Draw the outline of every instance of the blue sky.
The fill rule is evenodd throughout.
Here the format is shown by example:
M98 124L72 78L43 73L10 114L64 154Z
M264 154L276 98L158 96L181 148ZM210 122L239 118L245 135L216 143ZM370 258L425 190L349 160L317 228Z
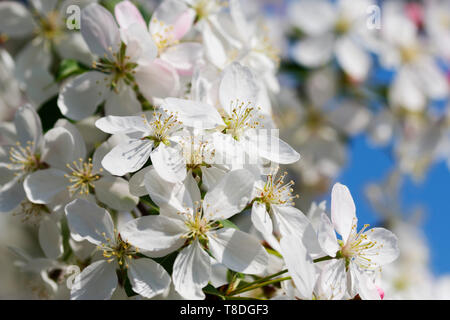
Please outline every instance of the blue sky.
M424 208L425 212L422 225L430 247L431 268L435 275L440 275L450 273L450 200L450 171L444 162L433 165L422 183L418 184L409 178L405 179L401 191L401 196L402 205L406 212L418 205ZM380 221L379 217L373 210L364 193L364 188L368 183L380 181L386 177L392 167L392 161L386 152L381 149L371 147L365 136L361 135L355 138L349 147L349 162L337 180L350 188L356 205L358 218L361 223L368 223L374 226Z

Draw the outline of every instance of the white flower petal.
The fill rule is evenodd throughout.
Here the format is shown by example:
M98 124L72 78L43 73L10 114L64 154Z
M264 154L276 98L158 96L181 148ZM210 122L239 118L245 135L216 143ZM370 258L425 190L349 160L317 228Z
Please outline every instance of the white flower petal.
M90 51L82 36L80 32L66 32L62 41L57 41L53 43L55 47L61 58L66 59L71 59L76 60L88 66L91 65L94 60L93 54Z
M21 37L26 36L32 33L36 25L35 26L34 20L29 10L22 4L18 2L14 1L4 1L0 3L0 33L4 33L10 37Z
M151 298L164 292L170 285L171 279L169 275L162 266L150 259L132 259L129 263L128 275L133 291L146 298Z
M246 141L251 145L256 147L256 152L262 157L272 161L276 163L283 164L290 164L296 162L300 159L300 155L288 144L273 134L272 130L260 129L258 130L252 130L247 133L245 137Z
M381 266L388 264L396 260L399 255L400 251L398 245L398 240L397 236L390 231L386 229L382 228L373 228L365 232L368 241L376 243L374 248L369 249L365 250L364 253L370 255L371 262ZM379 250L375 248L382 246Z
M166 49L161 55L161 59L168 62L170 64L177 70L179 74L187 75L191 74L193 70L197 63L201 60L203 53L203 46L199 43L189 42L184 43L180 43L179 45L172 46Z
M17 54L15 62L16 64L14 71L16 77L22 84L27 85L27 79L30 79L32 70L36 68L39 68L43 70L47 70L50 66L51 62L51 53L49 49L41 38L36 38L29 43ZM48 85L47 81L46 83L41 83L46 86ZM39 83L35 83L36 85Z
M125 133L123 134L138 132L149 133L150 129L143 117L144 116L114 116L110 115L97 120L95 124L97 128L107 133L112 134Z
M67 129L63 127L55 127L47 132L44 136L44 147L42 153L41 159L52 167L62 169L66 169L67 164L72 164L73 160L79 162L79 158L84 159L86 150L83 139L74 135Z
M268 263L268 254L258 240L247 234L238 230L229 228L225 228L215 231L208 232L209 246L212 254L214 258L232 270L248 274L259 274L265 271Z
M27 142L33 142L33 149L39 147L42 137L43 133L40 118L36 111L31 105L27 104L19 108L16 112L14 119L14 123L16 127L18 137L21 144L25 147L27 144Z
M38 62L33 62L34 67L26 71L23 81L24 88L26 95L29 100L33 105L40 106L58 93L58 87L52 74L45 68L39 65L38 66Z
M139 201L138 197L132 195L129 190L129 185L128 181L124 179L119 177L107 176L103 176L98 180L94 182L95 190L95 194L98 200L105 204L111 208L120 211L129 211L136 207Z
M356 210L354 202L350 192L347 187L337 182L332 188L331 201L331 219L333 223L335 230L342 236L342 240L345 242L350 234L352 227L353 223L356 223Z
M333 225L330 220L326 214L322 212L321 217L321 222L318 231L318 237L319 243L322 249L328 256L335 257L338 250L339 252L340 247L337 241L336 235L334 230Z
M280 241L282 252L281 252L285 261L290 274L302 299L312 299L313 291L316 279L317 278L313 261L303 244L295 237L283 237Z
M207 217L212 220L216 220L227 219L243 210L247 204L251 201L254 183L254 176L249 170L244 169L228 172L223 178L215 187L206 194L203 204L204 212Z
M213 129L220 125L224 125L222 118L216 108L210 105L201 102L174 98L166 98L161 108L167 109L170 113L175 113L178 119L186 126L205 130L208 129Z
M136 219L129 222L120 229L121 238L130 243L134 246L145 251L149 256L156 257L164 256L178 249L184 244L185 239L180 236L187 232L187 229L183 221L160 215L158 216L147 216Z
M180 82L179 77L175 69L168 63L160 59L155 59L151 64L140 66L136 69L135 79L141 92L145 98L151 101L155 98L164 98L172 96L177 96L180 89Z
M130 57L130 61L137 63L139 65L147 65L151 64L156 57L158 53L158 49L151 35L146 28L146 26L138 23L135 23L124 29L121 30L122 38L127 47L126 53Z
M192 244L183 249L178 255L174 263L173 270L173 280L176 291L186 299L203 299L206 297L202 291L202 288L208 284L211 272L211 265L209 256L201 246L198 240L195 240Z
M178 147L168 147L164 144L160 144L151 154L152 165L161 177L169 182L173 183L182 182L186 177L186 161L182 153L183 151Z
M76 120L81 120L93 114L96 110L100 103L104 101L109 91L109 90L105 82L106 75L96 71L89 71L73 78L64 84L60 92L57 102L62 114L71 119Z
M107 242L106 238L108 238L112 241L115 241L114 230L114 225L110 215L106 210L91 202L80 199L76 199L65 206L65 212L72 237L77 241L87 240L92 243L98 245Z
M408 65L401 67L397 74L394 81L389 88L389 94L388 96L390 105L397 107L404 108L414 112L421 111L426 107L426 96L423 91L423 87L414 70Z
M356 44L354 40L349 37L342 37L337 40L335 45L336 57L340 65L345 72L352 78L357 81L362 81L367 78L371 65L371 58L368 52L367 52Z
M150 171L146 174L144 182L147 190L152 200L161 208L171 209L174 213L183 211L187 208L193 208L194 202L189 191L184 183L170 183L161 178L157 171L152 167Z
M44 204L48 204L63 192L67 192L67 188L70 183L67 177L65 177L66 173L60 170L49 168L51 169L39 170L29 175L28 175L24 182L24 189L29 200L35 203Z
M153 141L147 139L139 140L130 139L121 143L112 149L102 160L102 166L109 172L114 175L121 176L131 172L135 172L142 168L150 157L153 147Z
M330 61L332 57L333 53L334 38L332 34L325 34L320 36L316 37L307 38L296 43L292 49L292 58L298 63L302 65L307 67L312 68L318 67L324 65Z
M245 67L238 63L233 63L224 70L224 74L220 84L219 95L222 108L230 115L232 114L232 110L237 107L242 103L245 105L248 103L256 104L257 102L258 88L255 82L255 80L249 68Z
M209 167L202 166L201 168L202 174L202 180L203 184L206 188L207 192L208 191L215 187L221 180L226 173L226 171L217 167L213 166Z
M129 189L131 194L135 196L140 197L144 196L148 194L148 192L145 186L144 179L145 181L145 176L152 168L153 167L149 166L142 169L137 172L130 178L129 183Z
M326 0L298 0L290 3L287 13L291 23L308 35L315 36L322 34L329 31L333 28L337 17L336 10L333 5L333 4Z
M104 299L102 300L110 299L117 286L118 281L115 269L115 264L109 263L105 260L101 260L93 263L84 269L75 279L71 292L71 300L97 300Z
M55 128L58 127L62 127L69 131L73 139L73 143L72 147L74 151L73 154L73 159L79 160L81 158L85 159L87 152L85 142L83 137L77 127L66 119L61 118L57 121L54 126Z
M138 9L132 2L128 1L121 1L114 7L114 11L116 19L121 29L122 28L127 28L133 24L137 23L145 27L146 27L145 21Z
M213 32L209 23L205 21L199 21L202 28L202 37L204 45L205 55L210 62L218 68L222 68L227 64L228 58L225 49L218 35Z
M347 289L347 277L345 267L345 263L344 259L332 259L326 263L323 267L318 279L316 283L315 291L320 299L333 300L341 300L346 293Z
M25 193L22 182L21 177L16 177L16 178L8 182L0 187L0 212L8 212L16 208L25 197Z
M251 219L254 226L257 230L263 234L272 234L273 230L273 225L272 220L266 208L266 204L256 201L253 204L251 214Z
M319 244L316 232L309 220L299 209L291 206L271 205L274 222L282 236L297 237L307 249L309 254L314 258L323 255L322 250Z
M133 89L129 86L123 85L118 94L112 91L105 103L105 115L124 116L128 115L135 114L142 111L141 103L139 102Z
M95 3L92 3L83 9L81 13L81 32L85 41L92 52L102 58L106 55L109 59L113 59L112 54L118 52L120 44L121 43L119 30L114 18L109 11L100 5Z
M354 264L350 264L350 272L352 284L352 288L351 292L352 296L359 294L362 300L381 300L380 295L377 288L369 275L361 270L356 266Z
M40 246L44 252L46 257L50 259L56 259L62 255L63 251L63 241L61 232L60 228L56 222L53 219L47 218L40 222L38 234Z

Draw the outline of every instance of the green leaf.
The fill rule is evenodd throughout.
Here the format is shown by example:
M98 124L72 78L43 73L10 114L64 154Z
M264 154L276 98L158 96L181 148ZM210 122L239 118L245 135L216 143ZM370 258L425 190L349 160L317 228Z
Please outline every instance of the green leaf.
M178 251L176 251L164 257L160 258L153 258L153 260L154 260L158 263L170 274L172 274L173 270L173 265L178 254Z
M223 300L225 300L225 298L223 294L213 286L210 284L208 284L204 289L203 287L203 291L206 295L207 294L213 295L219 297Z
M116 4L122 1L123 0L104 0L100 1L101 6L102 5L113 14L114 14L114 9Z
M61 113L59 108L57 105L57 100L58 96L55 96L49 100L42 105L39 109L38 112L38 116L39 114L42 124L42 125L44 132L45 132L53 128L54 124L61 118L65 118L64 117Z
M128 277L126 277L124 285L124 289L127 295L127 297L132 297L138 295L133 290L130 282Z
M66 79L71 76L78 75L87 71L88 71L88 69L75 60L71 59L66 59L61 62L61 63L58 70L56 78L56 82L60 82Z
M224 228L231 228L239 230L239 229L234 223L229 220L225 219L227 220L222 220L218 221L223 225Z

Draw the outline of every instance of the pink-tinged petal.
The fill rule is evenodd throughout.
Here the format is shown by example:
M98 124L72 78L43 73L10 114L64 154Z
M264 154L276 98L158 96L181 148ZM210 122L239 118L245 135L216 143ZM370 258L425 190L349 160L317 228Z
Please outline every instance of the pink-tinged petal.
M384 298L385 294L383 289L377 286L376 287L377 289L381 299L382 301Z
M134 23L137 23L146 27L145 21L138 9L132 2L128 1L122 1L115 6L114 10L116 19L118 23L121 28L127 28Z
M188 33L192 26L195 18L195 14L194 10L190 9L188 9L177 19L174 25L173 34L175 39L179 40L180 39L187 33Z
M137 68L136 71L135 78L140 90L146 99L151 101L155 98L164 98L172 96L177 96L180 89L180 82L179 77L175 69L168 63L160 59L155 59L151 64Z
M158 53L158 49L156 44L150 33L148 31L146 27L138 23L134 23L127 28L121 30L122 39L127 46L126 54L130 57L130 61L137 63L139 65L147 65L153 62L156 57Z

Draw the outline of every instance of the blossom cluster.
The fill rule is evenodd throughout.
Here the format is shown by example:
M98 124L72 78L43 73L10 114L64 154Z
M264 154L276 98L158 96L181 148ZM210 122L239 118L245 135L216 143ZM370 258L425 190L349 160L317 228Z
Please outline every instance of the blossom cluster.
M148 17L143 3L127 1L69 1L33 0L27 6L15 1L0 1L0 32L5 45L26 38L28 42L13 59L5 49L0 49L1 107L14 109L13 120L0 123L0 212L12 212L35 229L44 256L35 258L18 247L11 247L20 270L35 277L41 297L81 299L133 298L202 299L215 296L225 300L243 296L256 299L381 299L384 295L381 268L396 260L399 254L398 238L385 228L358 226L355 204L348 188L337 182L332 188L329 214L325 203L313 203L307 215L296 207L294 183L280 167L303 163L303 179L309 175L310 181L335 164L324 156L317 162L314 148L302 147L302 157L289 143L280 138L275 119L284 111L272 103L282 90L279 81L281 46L274 44L261 16L250 15L240 0L163 0ZM326 64L335 54L339 65L353 81L362 81L369 74L366 60L353 42L351 21L338 20L348 15L329 16L328 26L319 25L317 6L328 11L329 1L293 1L292 13L306 36L293 47L295 62L313 67ZM298 134L297 145L310 143L323 152L340 155L327 139L335 133L323 127L322 111L310 108L308 115L298 117L311 122ZM409 105L410 77L401 75L421 71L437 74L426 57L415 67L408 65L398 75L390 97L394 104L415 111L425 109L424 105ZM352 125L360 107L354 105L329 117L333 120L343 120L349 133L358 131ZM66 23L67 7L76 3L80 8L80 30L69 30ZM423 95L440 94L447 89L434 83ZM311 100L327 98L310 83ZM332 38L330 51L323 50L321 37ZM378 39L367 36L367 43L379 48ZM392 46L385 53L401 51L392 39ZM347 4L349 18L358 8ZM53 99L56 110L46 109Z

